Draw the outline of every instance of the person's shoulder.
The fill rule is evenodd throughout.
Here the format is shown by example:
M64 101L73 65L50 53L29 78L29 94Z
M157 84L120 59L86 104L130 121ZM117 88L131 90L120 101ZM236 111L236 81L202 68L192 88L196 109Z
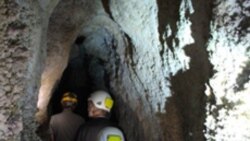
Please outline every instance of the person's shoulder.
M87 123L84 123L80 124L78 129L80 130L84 128L86 125L85 124Z
M85 119L81 116L76 114L76 116L77 120L83 123L85 122Z
M50 119L50 124L57 124L58 122L58 120L61 116L59 112L58 114L52 115Z
M71 111L70 116L72 116L79 119L85 119L83 117L76 113L72 112Z
M93 118L89 119L88 123L90 124L99 125L113 125L113 122L106 118L101 117L99 118Z
M52 114L51 119L55 119L61 116L61 113L58 113L53 115Z

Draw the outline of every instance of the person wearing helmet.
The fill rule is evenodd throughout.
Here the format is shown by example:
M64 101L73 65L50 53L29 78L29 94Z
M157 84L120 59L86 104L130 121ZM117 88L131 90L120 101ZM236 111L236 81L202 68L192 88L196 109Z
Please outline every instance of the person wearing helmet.
M85 123L79 128L78 133L76 137L76 141L125 141L124 136L122 132L115 123L111 122L109 119L111 110L113 106L114 101L108 93L104 91L97 91L93 93L92 93L88 100L88 115L90 119L89 121Z
M50 121L51 139L53 141L73 141L76 135L76 133L81 124L82 124L85 122L83 118L73 112L78 102L76 94L75 94L71 92L68 92L64 93L62 98L61 100L61 104L63 108L63 111L60 113L52 116Z

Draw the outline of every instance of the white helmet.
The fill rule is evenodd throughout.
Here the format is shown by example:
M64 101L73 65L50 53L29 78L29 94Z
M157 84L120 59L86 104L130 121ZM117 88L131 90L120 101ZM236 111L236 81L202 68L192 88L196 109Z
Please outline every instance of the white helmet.
M97 91L93 93L92 93L90 97L89 96L88 101L92 101L95 106L96 107L100 109L104 110L108 112L110 112L110 111L113 106L113 102L114 103L112 98L111 97L107 92L103 91Z
M98 137L98 141L125 141L124 136L121 130L115 127L109 127L111 126L107 127L106 127L99 132Z

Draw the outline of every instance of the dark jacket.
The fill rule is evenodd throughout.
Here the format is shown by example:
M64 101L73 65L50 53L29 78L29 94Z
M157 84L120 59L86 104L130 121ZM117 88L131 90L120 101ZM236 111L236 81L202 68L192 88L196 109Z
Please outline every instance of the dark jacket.
M89 121L84 124L79 128L77 136L75 141L97 141L97 137L99 132L104 128L108 126L111 126L116 127L118 126L109 120L110 119L104 118L93 118L95 119L90 119L90 121Z
M64 110L63 112L56 115L52 116L50 123L50 128L53 135L55 141L73 141L76 135L78 128L84 123L84 119L78 115L69 110Z

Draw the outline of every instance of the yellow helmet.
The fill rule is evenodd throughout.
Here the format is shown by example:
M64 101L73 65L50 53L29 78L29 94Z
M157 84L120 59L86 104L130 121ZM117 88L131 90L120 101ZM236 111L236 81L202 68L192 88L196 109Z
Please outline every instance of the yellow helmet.
M61 104L68 102L73 104L77 104L78 100L77 99L77 95L71 92L66 92L65 94L64 92L62 99L61 100Z

